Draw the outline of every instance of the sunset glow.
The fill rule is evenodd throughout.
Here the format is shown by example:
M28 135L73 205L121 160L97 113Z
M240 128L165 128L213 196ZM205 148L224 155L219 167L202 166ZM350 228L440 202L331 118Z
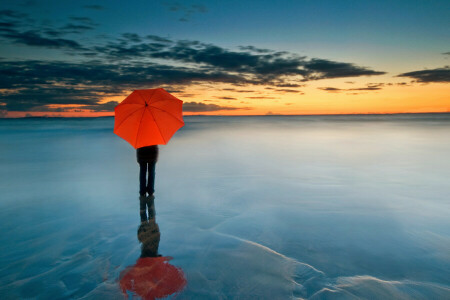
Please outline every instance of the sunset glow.
M210 3L180 4L176 2L153 2L129 5L127 13L134 18L123 17L120 2L111 1L104 6L69 4L62 6L55 1L41 9L44 4L21 5L4 3L0 15L1 58L0 117L46 116L51 117L87 117L112 116L114 107L134 90L163 87L184 102L184 115L349 114L450 112L450 90L449 45L448 16L445 2L414 5L409 1L385 2L387 10L371 1L351 5L330 1L319 8L312 3L283 1L277 4L267 1L216 4Z

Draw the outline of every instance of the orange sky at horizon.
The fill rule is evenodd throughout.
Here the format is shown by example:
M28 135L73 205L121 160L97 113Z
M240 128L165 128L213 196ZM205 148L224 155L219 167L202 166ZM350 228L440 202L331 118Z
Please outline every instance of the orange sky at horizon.
M276 88L269 86L233 86L228 84L202 85L193 85L182 92L172 93L186 104L190 102L199 102L209 105L217 105L231 108L228 110L200 111L185 111L183 115L264 115L268 114L287 115L345 114L384 114L405 113L450 112L450 85L443 83L406 83L400 80L386 84L386 80L375 80L377 77L370 77L369 80L361 78L321 80L307 83L301 88ZM53 112L45 111L29 111L25 112L9 111L6 117L14 118L32 116L61 117L90 117L113 116L115 112L99 112L83 110L82 106L74 107L69 107L62 105L53 105L52 108L65 108L64 111ZM104 98L101 102L122 101L132 91L128 91L122 96ZM355 90L361 88L380 85L380 90ZM341 89L341 91L329 92L318 88L332 87Z

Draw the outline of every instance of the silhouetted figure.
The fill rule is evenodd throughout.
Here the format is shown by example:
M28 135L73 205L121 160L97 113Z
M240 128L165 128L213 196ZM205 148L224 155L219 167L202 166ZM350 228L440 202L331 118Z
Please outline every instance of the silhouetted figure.
M160 239L160 233L158 224L156 223L154 202L154 198L147 198L148 200L147 204L148 208L148 218L143 219L142 212L141 215L141 224L138 229L137 236L141 244L141 257L158 257L158 250Z
M146 300L164 298L178 293L185 287L187 283L182 270L178 267L168 264L172 257L165 257L158 254L160 238L160 232L158 224L156 222L156 218L154 202L154 197L139 197L146 199L148 208L148 220L144 209L144 214L141 213L141 223L137 232L137 237L141 245L141 255L134 265L128 267L120 273L120 286L124 295L129 297L128 292L141 297Z
M158 148L157 144L152 146L148 146L139 148L136 149L137 157L137 161L140 166L140 184L139 195L145 197L147 192L149 196L152 196L154 192L155 172L155 167L158 157ZM146 177L148 172L148 178Z
M141 222L146 222L144 221L155 219L155 218L154 195L146 197L141 196L139 197L140 203L140 214ZM147 218L146 205L148 209L148 220Z

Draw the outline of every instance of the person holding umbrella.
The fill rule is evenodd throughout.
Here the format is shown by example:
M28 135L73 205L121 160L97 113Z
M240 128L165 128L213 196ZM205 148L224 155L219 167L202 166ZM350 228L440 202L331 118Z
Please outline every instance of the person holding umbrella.
M184 125L182 114L182 106L183 102L166 91L162 88L146 89L133 91L128 97L115 107L115 118L114 133L123 138L136 149L137 156L137 160L140 166L139 179L139 192L142 211L142 205L148 193L148 199L154 199L155 166L158 158L158 145L166 145L175 132ZM145 202L143 209L145 213Z

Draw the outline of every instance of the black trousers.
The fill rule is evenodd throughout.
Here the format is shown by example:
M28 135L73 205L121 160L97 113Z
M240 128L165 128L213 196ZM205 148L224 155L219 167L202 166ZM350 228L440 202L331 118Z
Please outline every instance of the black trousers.
M140 167L140 189L139 191L140 195L145 195L146 191L151 196L154 192L155 172L155 168L156 162L151 162L153 163L139 163ZM148 174L148 179L147 176L147 172Z

